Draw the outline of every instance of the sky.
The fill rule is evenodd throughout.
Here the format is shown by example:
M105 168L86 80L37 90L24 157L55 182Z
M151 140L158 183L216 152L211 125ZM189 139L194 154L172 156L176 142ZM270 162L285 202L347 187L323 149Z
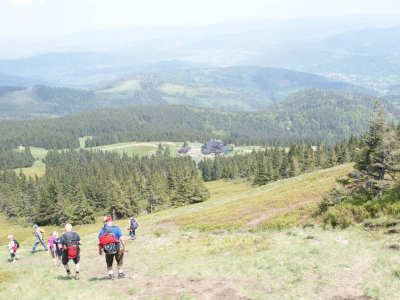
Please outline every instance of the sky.
M400 0L0 0L0 36L8 36L24 34L40 34L59 35L72 32L87 31L112 28L146 26L151 25L179 25L212 24L235 20L270 19L289 19L313 16L339 16L357 14L400 14Z

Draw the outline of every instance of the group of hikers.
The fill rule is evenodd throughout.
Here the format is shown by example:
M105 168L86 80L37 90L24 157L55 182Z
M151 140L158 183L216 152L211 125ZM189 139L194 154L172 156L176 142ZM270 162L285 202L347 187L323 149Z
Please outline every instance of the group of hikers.
M80 245L82 245L82 241L78 233L72 231L72 224L65 224L65 233L61 237L57 231L53 231L48 239L48 246L44 241L44 232L37 224L33 225L35 238L35 242L30 253L34 253L37 245L41 243L46 251L50 251L53 261L54 267L59 267L63 265L66 271L68 280L73 278L70 270L69 263L72 262L75 264L75 279L79 280ZM118 226L113 226L114 219L110 215L104 219L104 223L98 235L99 243L99 253L101 256L104 252L107 266L108 275L108 279L114 280L113 264L114 258L117 263L118 273L118 279L124 278L123 265L123 258L127 248L121 230ZM22 257L16 254L20 244L15 240L13 234L8 235L9 242L7 245L12 261L15 262ZM129 216L127 227L131 240L136 240L136 230L138 226L138 221L131 215L127 215Z

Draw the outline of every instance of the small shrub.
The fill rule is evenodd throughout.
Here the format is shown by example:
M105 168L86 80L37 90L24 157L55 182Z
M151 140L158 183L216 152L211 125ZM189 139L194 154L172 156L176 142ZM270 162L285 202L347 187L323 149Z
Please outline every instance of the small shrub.
M357 206L347 203L342 203L342 204L329 208L324 215L324 221L325 225L329 225L334 228L338 227L344 229L356 223L359 223L370 216L365 208L361 206Z
M302 206L295 210L283 212L279 213L273 217L259 224L258 227L263 230L270 229L281 230L291 228L298 226L303 226L306 224L312 224L311 216L315 214L316 208L314 204L310 204Z
M157 238L164 234L168 234L169 232L168 230L162 229L156 229L154 232L154 234Z
M392 275L397 278L400 279L400 269L395 269L397 270L393 270Z

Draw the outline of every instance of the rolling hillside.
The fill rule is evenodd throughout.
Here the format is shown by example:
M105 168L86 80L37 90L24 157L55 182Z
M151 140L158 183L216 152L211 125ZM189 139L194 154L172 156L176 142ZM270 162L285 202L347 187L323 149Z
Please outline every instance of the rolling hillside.
M389 248L398 242L398 235L384 235L380 232L368 232L359 227L345 230L323 230L311 216L313 209L338 176L343 175L351 169L350 164L309 174L254 189L246 183L220 181L209 184L211 199L203 203L150 215L138 215L139 227L135 241L129 240L125 227L126 219L113 223L122 229L127 246L123 267L126 277L109 282L104 256L98 255L97 236L103 217L98 217L96 224L73 226L82 239L80 270L80 280L67 280L65 270L53 267L50 255L41 249L30 255L29 251L34 241L30 228L8 223L2 218L0 229L1 242L5 243L7 234L12 233L21 245L18 253L22 258L16 263L12 263L6 248L0 251L0 258L3 262L0 278L1 293L4 297L17 298L22 294L29 294L29 299L57 298L68 283L70 298L90 297L95 294L99 297L114 299L125 297L136 299L170 299L191 300L226 299L238 300L289 299L395 299L398 294L398 253ZM46 232L57 230L62 233L64 229L53 226L45 226ZM114 290L118 285L118 295Z
M229 144L242 145L289 145L293 143L310 143L315 144L319 141L330 144L347 139L352 135L360 135L366 131L373 107L374 97L358 94L349 94L325 90L311 90L303 91L277 102L266 110L255 112L231 112L177 105L135 106L120 108L95 110L62 117L43 120L9 121L0 121L0 129L4 134L0 149L15 148L21 144L49 149L55 148L60 149L79 148L79 138L91 136L87 143L90 147L124 142L171 141L205 141L211 138L218 138ZM399 119L399 111L395 106L385 101L385 106L392 118Z
M340 81L317 75L279 69L255 67L233 67L229 68L179 70L168 72L143 73L101 85L89 90L75 89L63 87L35 86L33 88L20 91L11 91L0 95L0 118L42 118L46 116L62 115L100 108L139 105L175 104L186 105L232 111L256 111L264 108L276 101L298 91L313 88L362 93L376 95L375 91L364 88ZM156 64L153 68L161 68L162 64ZM179 65L179 60L174 63Z

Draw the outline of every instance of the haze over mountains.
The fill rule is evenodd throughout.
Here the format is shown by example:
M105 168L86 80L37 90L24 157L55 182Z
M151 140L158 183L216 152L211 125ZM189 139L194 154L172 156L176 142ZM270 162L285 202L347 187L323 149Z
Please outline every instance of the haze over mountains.
M86 88L136 73L176 70L192 68L211 68L241 65L249 65L282 68L324 75L343 81L376 90L382 94L393 93L390 86L400 83L399 65L400 31L400 15L354 15L345 17L307 18L288 20L235 21L213 25L185 26L162 26L113 29L90 32L81 32L50 38L43 37L23 39L19 36L15 37L0 38L0 80L1 86L10 85L32 86L36 84Z

